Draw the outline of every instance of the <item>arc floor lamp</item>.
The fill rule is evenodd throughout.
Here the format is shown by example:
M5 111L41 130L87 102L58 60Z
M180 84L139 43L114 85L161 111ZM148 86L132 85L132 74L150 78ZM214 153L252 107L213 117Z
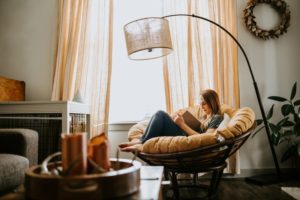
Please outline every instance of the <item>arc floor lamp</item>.
M263 175L252 177L247 178L246 180L253 183L262 185L276 182L281 180L281 173L278 162L276 154L273 146L271 140L270 130L268 125L266 116L261 99L259 90L248 58L245 51L242 46L234 36L225 28L219 24L215 22L204 17L192 14L175 14L171 15L167 15L162 17L156 17L144 18L140 19L130 22L124 26L125 37L126 41L127 49L129 58L135 60L143 60L152 59L164 56L169 54L173 51L168 21L166 18L182 16L187 17L191 17L203 20L213 24L221 29L229 35L235 42L239 48L242 52L246 60L247 64L253 83L257 99L263 120L265 126L266 132L272 155L276 170L276 175L272 174Z

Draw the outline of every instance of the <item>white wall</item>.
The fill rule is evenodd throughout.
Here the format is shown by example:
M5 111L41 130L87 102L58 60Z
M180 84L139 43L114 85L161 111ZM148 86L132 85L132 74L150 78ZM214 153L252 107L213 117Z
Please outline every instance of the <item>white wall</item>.
M296 80L298 83L298 98L300 95L300 68L299 64L300 40L300 11L300 1L296 0L286 0L287 4L290 5L291 15L291 25L288 29L288 32L277 39L271 39L267 41L261 40L253 36L246 28L242 20L243 10L246 6L246 0L241 1L237 0L238 31L238 38L245 50L248 56L253 69L254 75L260 91L261 97L266 113L274 102L266 98L269 96L276 95L289 97L291 88ZM270 149L265 132L261 132L252 139L250 138L241 150L241 168L244 169L270 168L274 168L274 164L271 155ZM239 72L240 80L241 102L241 106L248 106L253 107L258 118L261 118L261 116L252 82L250 78L250 74L243 56L239 51ZM262 7L261 5L255 8L255 13L257 17L257 22L265 27L269 24L274 24L274 15L277 15L272 9L266 6ZM281 145L280 148L276 148L277 154L279 161L282 154ZM286 167L288 163L279 165ZM280 111L277 109L274 115Z
M134 124L120 124L118 125L110 125L109 128L108 136L110 144L110 157L116 157L116 156L118 149L118 144L128 141L127 135L128 131L127 130ZM135 156L131 153L123 152L119 151L119 157L122 158L131 159ZM140 159L137 160L141 161Z
M19 80L22 80L26 82L26 100L50 100L51 88L52 67L55 61L54 56L56 42L57 24L57 0L0 0L0 75Z

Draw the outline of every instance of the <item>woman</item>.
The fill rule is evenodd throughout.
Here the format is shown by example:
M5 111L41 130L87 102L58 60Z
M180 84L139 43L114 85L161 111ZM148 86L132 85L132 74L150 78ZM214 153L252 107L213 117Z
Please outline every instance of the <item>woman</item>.
M196 134L207 132L213 132L219 125L222 121L223 117L220 112L220 103L218 95L214 90L208 89L201 92L201 101L200 105L202 110L203 110L204 114L199 120L201 123L201 127L199 127L199 132L194 130L186 124L181 114L177 112L170 116L166 112L162 111L158 111L153 115L145 132L139 141L123 143L119 145L120 149L123 151L132 151L139 150L144 142L154 137L165 136L190 136Z

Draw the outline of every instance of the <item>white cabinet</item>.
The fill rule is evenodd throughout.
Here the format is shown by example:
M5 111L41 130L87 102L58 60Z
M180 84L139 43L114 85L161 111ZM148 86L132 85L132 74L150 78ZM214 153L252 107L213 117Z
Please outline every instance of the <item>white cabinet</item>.
M61 133L67 133L79 131L90 133L90 110L88 105L80 103L67 101L19 101L15 102L0 102L0 128L28 128L36 130L39 134L39 163L49 154L60 150L60 137Z

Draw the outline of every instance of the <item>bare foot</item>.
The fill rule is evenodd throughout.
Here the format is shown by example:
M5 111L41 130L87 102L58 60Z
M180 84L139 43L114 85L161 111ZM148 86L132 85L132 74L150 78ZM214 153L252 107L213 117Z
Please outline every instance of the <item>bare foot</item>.
M129 142L126 142L119 144L119 148L123 149L121 148L123 148L132 146L137 144L141 144L141 142L139 141L133 141Z
M128 152L133 152L142 151L142 144L140 143L138 144L137 144L129 146L122 148L120 148L121 151Z

